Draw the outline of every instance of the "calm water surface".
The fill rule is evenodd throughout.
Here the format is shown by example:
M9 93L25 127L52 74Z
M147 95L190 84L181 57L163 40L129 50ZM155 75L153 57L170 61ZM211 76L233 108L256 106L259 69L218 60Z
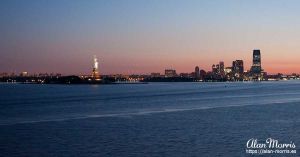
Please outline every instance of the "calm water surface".
M287 81L285 82L276 82L216 83L154 83L134 85L41 85L15 84L0 84L0 156L27 156L31 157L74 156L120 156L124 157L137 156L249 156L245 152L247 141L251 138L256 138L262 141L270 137L286 143L293 141L297 147L300 147L300 81Z

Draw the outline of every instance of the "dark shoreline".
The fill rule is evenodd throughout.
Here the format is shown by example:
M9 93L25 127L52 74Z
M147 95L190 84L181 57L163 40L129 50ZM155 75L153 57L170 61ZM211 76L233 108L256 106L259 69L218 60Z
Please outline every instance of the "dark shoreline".
M73 75L69 76L65 76L55 77L51 76L45 77L4 77L0 78L0 82L5 83L10 83L31 84L66 84L66 85L70 84L87 85L107 85L128 84L144 84L158 82L162 83L169 82L173 83L178 82L192 82L196 83L207 82L266 82L271 81L298 80L300 79L292 79L294 78L286 79L280 78L272 79L274 78L259 80L230 80L223 78L218 79L208 78L202 79L202 80L190 77L152 77L136 78L135 80L125 79L127 78L108 77L104 77L101 79L94 79L91 77L81 77Z
M0 84L14 84L39 85L139 85L153 83L172 83L176 84L177 83L197 83L201 84L202 83L237 83L258 82L275 82L292 81L299 81L297 80L271 80L269 81L161 81L143 82L112 82L100 83L102 82L96 83L45 83L27 82L0 82Z

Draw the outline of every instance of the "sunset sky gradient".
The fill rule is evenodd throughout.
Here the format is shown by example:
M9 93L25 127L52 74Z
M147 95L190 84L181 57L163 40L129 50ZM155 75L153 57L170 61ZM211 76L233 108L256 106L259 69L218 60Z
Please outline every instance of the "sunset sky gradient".
M253 49L261 49L263 69L269 73L300 73L300 1L294 0L207 0L67 0L1 0L0 5L0 72L16 72L27 71L31 73L40 72L56 72L64 74L90 74L93 64L93 55L97 55L99 60L100 72L106 74L120 73L127 74L147 74L153 72L162 72L166 68L173 68L180 72L192 72L197 64L201 69L210 70L211 65L223 60L226 66L230 66L232 61L238 59L244 60L245 69L250 69Z

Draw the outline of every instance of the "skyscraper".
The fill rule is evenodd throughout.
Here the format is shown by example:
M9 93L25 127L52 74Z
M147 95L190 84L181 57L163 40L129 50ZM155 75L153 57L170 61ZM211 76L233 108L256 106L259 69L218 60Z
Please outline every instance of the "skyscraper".
M98 61L95 55L94 58L94 64L92 72L92 78L95 80L100 80L100 75L98 67Z
M195 67L195 73L194 71L195 75L195 78L198 79L200 78L200 70L198 66Z
M223 76L225 75L225 71L223 70L225 70L224 63L225 62L221 61L219 63L219 73L222 77Z
M233 61L232 66L232 71L235 77L239 79L241 79L244 73L244 71L243 60L235 60L237 61Z
M261 54L259 49L255 49L254 51L253 49L253 62L252 66L250 70L250 74L253 79L260 79L262 75L261 76L262 71L261 64Z
M216 65L214 63L212 66L212 72L215 76L218 72L218 70Z

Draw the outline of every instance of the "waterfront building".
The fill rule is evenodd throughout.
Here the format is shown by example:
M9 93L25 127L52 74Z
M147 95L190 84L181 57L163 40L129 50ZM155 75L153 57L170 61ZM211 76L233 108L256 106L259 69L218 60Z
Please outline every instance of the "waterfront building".
M219 63L219 70L218 70L220 75L223 76L225 75L225 72L224 69L225 71L224 67L225 69L224 63L225 62L221 61Z
M218 72L218 68L217 67L218 65L213 64L212 67L212 72L215 76Z
M232 71L232 67L226 67L224 70L225 75L227 75L231 73Z
M160 73L154 73L156 72L152 73L149 75L152 77L161 77Z
M253 60L252 65L250 71L250 75L251 79L256 80L261 80L263 76L262 72L263 72L261 65L261 54L259 49L255 49L254 51L253 49Z
M200 70L200 79L203 80L204 79L206 75L206 71L204 70Z
M216 64L216 68L215 66L216 70L216 73L215 74L219 75L220 73L220 64Z
M184 78L189 78L190 76L190 74L188 73L181 73L180 72L179 77ZM194 75L195 75L195 74L194 73Z
M194 74L196 79L199 79L200 77L200 69L197 65L195 68Z
M244 67L243 60L235 60L234 62L233 60L232 67L232 72L235 78L238 79L242 79L243 77L244 71Z
M28 77L28 75L29 77L28 72L25 71L20 73L20 77Z
M172 69L165 69L165 77L176 77L177 75L176 70Z
M219 77L223 77L225 75L224 68L224 62L222 61L220 61L219 64L213 64L212 67L212 74L218 76Z

